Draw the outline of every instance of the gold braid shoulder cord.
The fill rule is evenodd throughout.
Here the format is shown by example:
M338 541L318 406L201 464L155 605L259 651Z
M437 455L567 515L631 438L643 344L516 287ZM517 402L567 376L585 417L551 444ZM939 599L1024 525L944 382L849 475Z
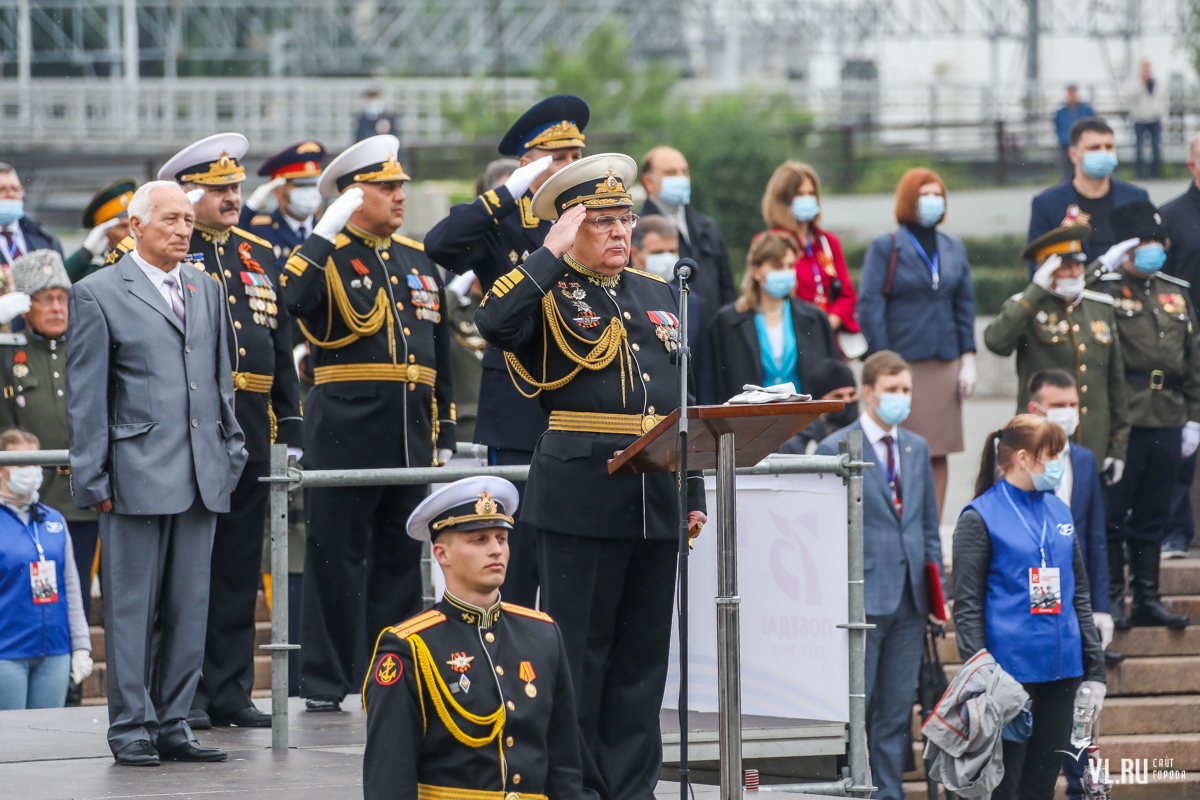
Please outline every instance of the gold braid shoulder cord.
M633 363L627 340L628 333L616 316L612 317L607 328L597 341L593 342L567 327L552 294L548 293L543 296L543 358L542 381L536 381L513 354L505 350L504 355L513 384L524 397L531 398L538 396L542 391L551 391L561 388L571 382L577 374L584 369L599 371L609 366L614 359L618 359L621 376L622 401L625 405L625 386L624 377L628 374L630 389L634 387L632 368ZM548 327L561 352L577 366L567 376L554 381L546 381L547 369L548 339L545 334ZM564 327L575 339L595 347L585 356L578 355L563 334ZM525 381L537 389L531 393L526 393L512 376L514 371Z

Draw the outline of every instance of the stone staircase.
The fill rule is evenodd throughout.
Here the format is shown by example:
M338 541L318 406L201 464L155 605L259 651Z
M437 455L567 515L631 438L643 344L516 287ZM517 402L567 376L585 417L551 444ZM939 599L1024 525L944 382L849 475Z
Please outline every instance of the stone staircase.
M1115 784L1112 794L1114 800L1132 799L1163 800L1200 800L1200 551L1192 550L1190 558L1162 563L1161 590L1168 605L1176 612L1188 614L1194 624L1183 630L1171 631L1164 628L1139 628L1116 632L1113 646L1127 657L1123 663L1107 668L1107 695L1100 721L1100 758L1107 758L1115 781L1121 776L1121 759L1150 759L1150 771L1159 768L1187 771L1184 780L1156 780L1152 774L1147 784ZM913 800L926 800L918 706L914 708L913 731L917 770L904 775L906 795ZM952 629L938 645L949 678L953 677L961 662ZM1065 798L1065 781L1060 777L1058 796Z
M90 627L94 668L92 673L83 683L83 705L106 705L105 632L103 626L103 611L100 597L94 596L92 600ZM270 697L271 656L264 651L255 651L255 682L253 697ZM270 617L264 595L260 589L256 612L256 626L257 634L255 646L270 643Z

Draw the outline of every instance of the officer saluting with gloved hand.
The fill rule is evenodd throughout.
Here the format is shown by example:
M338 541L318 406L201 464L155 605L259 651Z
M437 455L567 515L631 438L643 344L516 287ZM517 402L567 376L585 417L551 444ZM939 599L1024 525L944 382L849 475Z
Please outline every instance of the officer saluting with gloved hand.
M1189 282L1162 273L1168 241L1159 213L1150 201L1143 200L1116 207L1110 219L1115 237L1122 241L1092 265L1088 282L1113 300L1124 360L1124 376L1129 389L1130 438L1124 479L1107 490L1108 552L1110 571L1111 610L1116 628L1123 629L1135 625L1181 628L1188 624L1188 616L1170 612L1161 602L1159 591L1160 549L1167 532L1174 480L1183 458L1195 452L1200 441L1200 324L1188 299ZM1125 615L1125 550L1128 546L1133 605L1131 615Z
M315 384L307 400L304 467L316 469L426 467L448 461L456 442L452 379L451 331L440 277L420 243L395 233L402 223L405 207L404 183L409 178L397 160L398 138L380 134L351 146L328 165L317 184L324 198L336 198L313 228L313 235L287 260L281 277L285 299L312 348ZM306 496L307 535L302 618L301 691L309 711L336 711L351 689L359 597L365 592L369 637L421 609L420 545L404 533L405 520L426 495L427 485L313 489Z

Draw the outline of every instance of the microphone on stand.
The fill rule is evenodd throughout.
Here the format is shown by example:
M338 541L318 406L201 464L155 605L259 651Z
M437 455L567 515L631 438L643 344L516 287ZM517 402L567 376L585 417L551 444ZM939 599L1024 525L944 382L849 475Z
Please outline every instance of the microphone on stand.
M698 267L697 263L691 258L680 258L677 262L674 268L675 275L680 280L681 285L690 279L694 272Z

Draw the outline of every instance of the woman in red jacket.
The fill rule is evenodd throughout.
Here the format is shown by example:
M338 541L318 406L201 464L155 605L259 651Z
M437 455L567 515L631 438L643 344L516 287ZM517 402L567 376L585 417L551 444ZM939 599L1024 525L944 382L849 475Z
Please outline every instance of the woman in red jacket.
M820 181L816 172L810 165L796 161L787 161L775 170L766 188L762 201L762 214L770 232L792 237L798 246L796 297L816 305L827 314L830 325L835 333L859 333L856 315L857 297L845 263L840 243L836 236L820 228Z

